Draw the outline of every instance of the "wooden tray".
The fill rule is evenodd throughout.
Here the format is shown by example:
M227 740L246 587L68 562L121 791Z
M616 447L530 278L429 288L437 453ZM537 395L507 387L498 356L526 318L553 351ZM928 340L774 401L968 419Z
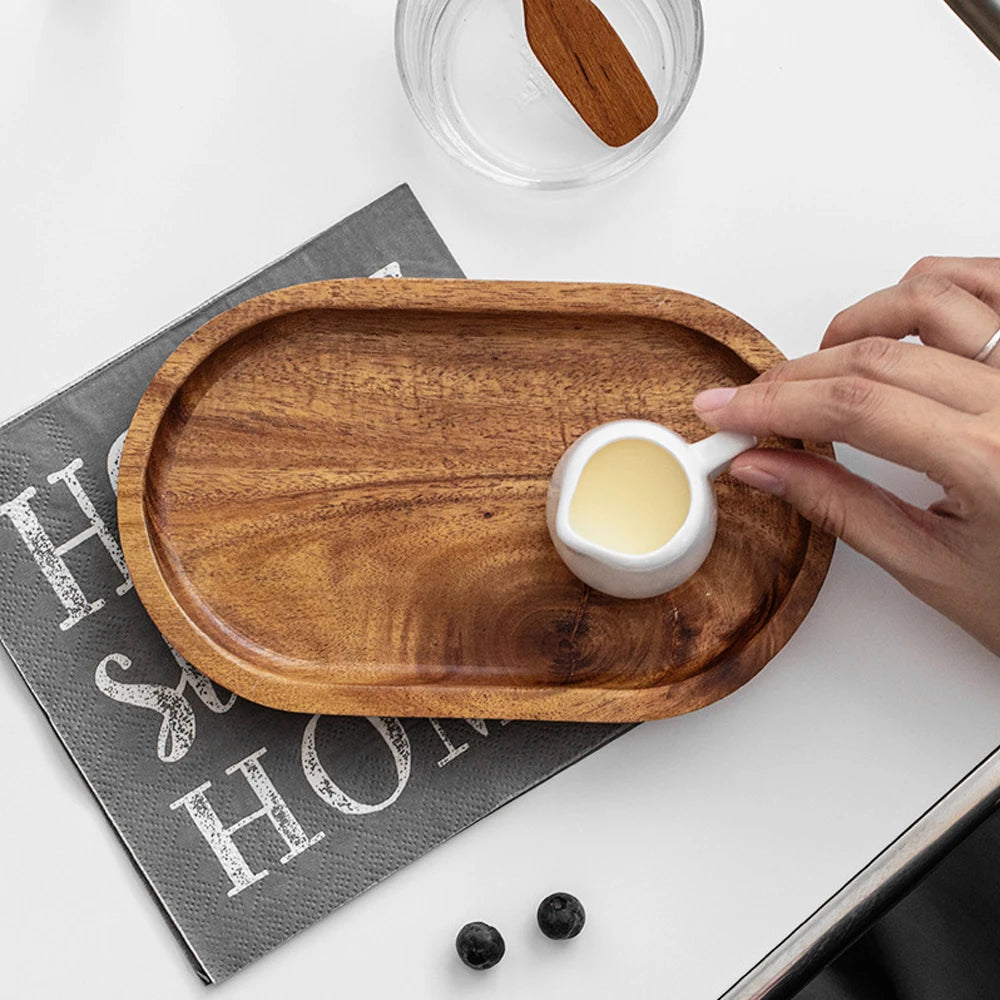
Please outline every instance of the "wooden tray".
M322 282L283 289L243 303L206 324L176 349L153 379L130 425L119 476L119 520L124 550L139 596L168 640L210 677L247 699L291 711L347 714L623 721L674 715L707 705L743 685L779 650L808 612L826 572L834 543L782 503L723 476L718 482L719 528L713 552L691 581L658 599L628 602L598 594L576 580L556 556L545 527L545 490L554 465L567 444L595 424L627 416L662 421L693 441L708 433L691 409L691 398L703 386L744 383L782 358L774 346L737 316L689 294L638 286L364 279ZM795 444L830 456L830 447Z

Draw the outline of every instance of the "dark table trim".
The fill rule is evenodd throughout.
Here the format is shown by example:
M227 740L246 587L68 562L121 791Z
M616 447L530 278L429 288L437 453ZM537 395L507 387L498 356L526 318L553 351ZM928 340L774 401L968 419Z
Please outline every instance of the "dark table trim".
M1000 0L946 0L947 4L994 55L1000 58Z
M792 996L864 932L942 858L1000 806L1000 748L996 749L950 790L723 995L719 1000L782 1000Z

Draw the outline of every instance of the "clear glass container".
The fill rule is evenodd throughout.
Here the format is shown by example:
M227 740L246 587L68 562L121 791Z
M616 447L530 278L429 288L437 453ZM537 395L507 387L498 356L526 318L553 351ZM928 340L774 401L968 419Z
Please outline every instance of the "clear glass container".
M600 8L622 38L656 96L660 111L653 125L629 144L616 148L604 144L588 128L533 55L526 38L521 0L399 0L396 15L395 44L399 73L408 98L427 131L446 150L468 166L499 181L535 188L564 188L605 180L641 163L673 127L688 102L700 68L703 44L703 23L699 0L597 0Z

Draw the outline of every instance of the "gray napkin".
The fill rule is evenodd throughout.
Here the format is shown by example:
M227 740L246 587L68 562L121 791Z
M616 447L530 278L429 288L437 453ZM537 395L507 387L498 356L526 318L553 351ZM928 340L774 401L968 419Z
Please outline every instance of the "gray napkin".
M0 427L0 639L167 916L201 977L221 981L297 932L506 802L625 731L627 726L457 720L315 717L278 712L235 697L206 679L166 644L135 597L118 542L114 492L123 433L150 378L177 344L213 316L263 291L312 280L357 276L462 277L461 271L408 188L403 185L212 299L61 392Z

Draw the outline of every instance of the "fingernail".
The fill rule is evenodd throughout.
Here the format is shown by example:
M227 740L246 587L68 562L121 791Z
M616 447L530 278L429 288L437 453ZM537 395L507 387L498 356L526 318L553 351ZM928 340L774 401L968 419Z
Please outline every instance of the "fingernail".
M785 482L777 477L753 465L742 465L737 468L731 468L730 473L733 477L744 483L762 491L778 496L783 496L786 488Z
M702 391L695 396L693 403L695 409L704 412L719 409L728 404L737 392L736 387L720 387Z

